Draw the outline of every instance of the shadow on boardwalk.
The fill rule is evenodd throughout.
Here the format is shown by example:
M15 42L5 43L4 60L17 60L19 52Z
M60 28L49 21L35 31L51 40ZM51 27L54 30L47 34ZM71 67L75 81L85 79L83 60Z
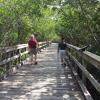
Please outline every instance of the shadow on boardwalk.
M1 82L0 83L0 100L84 100L83 96L79 87L77 84L78 83L74 80L70 70L67 66L66 69L65 69L61 67L59 61L59 57L57 57L57 52L56 54L57 49L57 45L56 44L52 44L51 46L41 52L38 56L39 56L38 61L38 65L31 65L27 64L27 63L20 68L16 73L16 74L11 75L5 80Z

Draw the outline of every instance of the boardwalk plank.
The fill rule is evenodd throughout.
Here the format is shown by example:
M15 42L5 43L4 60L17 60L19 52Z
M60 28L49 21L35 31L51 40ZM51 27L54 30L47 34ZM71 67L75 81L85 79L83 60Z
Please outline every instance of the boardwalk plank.
M59 61L60 61L59 57L58 56L56 50L57 52L57 46L56 44L52 44L51 46L41 52L38 56L39 56L38 61L38 65L30 65L26 62L19 70L17 70L16 74L14 74L10 75L7 79L1 82L0 83L0 100L84 100L83 94L82 93L78 85L71 72L70 68L66 67L66 69L62 68Z

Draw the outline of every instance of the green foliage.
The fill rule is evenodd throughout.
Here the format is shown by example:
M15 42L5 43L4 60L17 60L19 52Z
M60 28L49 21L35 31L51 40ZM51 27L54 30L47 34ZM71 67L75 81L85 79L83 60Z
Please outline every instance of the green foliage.
M56 33L51 33L53 34L50 34L48 38L50 39L48 40L51 40L53 42L57 42L61 39L60 38Z
M67 37L66 38L66 40L70 43L74 45L80 46L80 47L85 45L90 44L92 45L90 51L97 53L100 51L100 45L99 47L100 42L100 38L99 40L100 34L100 13L99 15L100 9L100 2L97 0L64 0L66 1L60 0L0 0L0 45L4 45L6 46L10 45L14 45L18 43L26 43L28 40L31 34L35 34L37 37L39 41L43 41L47 39L51 39L51 40L55 41L59 40L59 36ZM97 46L98 44L98 48Z
M51 20L54 15L55 12L50 8L48 8L48 5L53 4L54 1L57 1L55 0L24 0L0 0L0 18L0 40L1 44L0 45L4 45L6 46L11 45L15 45L15 43L23 43L27 42L27 41L31 34L36 34L40 41L48 38L48 34L51 34L54 30L55 24L56 23ZM3 36L3 40L2 38ZM7 41L9 42L6 42Z
M100 41L99 37L100 35L100 26L98 22L100 22L100 14L98 12L100 8L100 2L97 2L97 0L75 0L77 1L72 0L74 1L69 3L68 2L64 2L62 6L59 10L58 15L59 13L58 23L56 28L56 32L59 32L61 36L66 37L66 40L70 43L74 45L80 46L81 47L88 44L91 44L91 48L89 50L97 54L100 52L100 45L99 47ZM98 48L97 46L98 44Z
M0 76L4 75L6 72L6 70L4 68L0 67Z

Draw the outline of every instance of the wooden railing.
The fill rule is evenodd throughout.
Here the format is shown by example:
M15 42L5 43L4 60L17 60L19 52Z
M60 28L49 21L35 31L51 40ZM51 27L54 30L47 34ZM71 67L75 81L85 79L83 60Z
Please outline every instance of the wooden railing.
M20 44L22 45L17 45L12 47L8 47L0 48L0 80L2 80L6 77L11 73L12 73L12 72L14 69L19 67L20 66L21 66L23 60L25 60L27 56L28 52L28 45L26 44ZM42 51L40 50L44 48L47 46L47 42L39 42L38 51L38 52Z
M96 70L95 70L93 71L99 71L100 73L100 56L98 56L90 52L86 51L80 51L80 48L72 45L71 44L67 44L67 46L69 49L68 48L68 53L69 59L71 63L70 64L73 72L76 77L77 81L78 79L78 83L79 83L82 90L87 100L93 100L90 93L88 92L87 88L90 87L90 86L92 83L93 87L94 88L95 88L99 95L100 91L100 84L99 82L100 80L99 80L95 77L94 76L92 72L87 69L89 69L89 65L90 63L92 67L93 66ZM89 84L87 84L87 81L89 81L91 84ZM99 78L100 79L100 75Z

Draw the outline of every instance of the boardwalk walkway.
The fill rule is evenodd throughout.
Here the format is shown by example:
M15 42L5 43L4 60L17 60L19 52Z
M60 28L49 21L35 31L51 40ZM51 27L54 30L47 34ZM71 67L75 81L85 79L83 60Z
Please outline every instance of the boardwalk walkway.
M0 100L84 100L83 95L72 74L71 75L71 71L67 66L66 69L62 68L59 62L59 58L57 58L57 48L56 50L57 45L56 44L52 44L51 46L41 52L38 56L39 56L38 61L38 65L30 65L26 64L19 69L18 69L16 74L13 74L8 77L8 78L1 82L0 83Z

